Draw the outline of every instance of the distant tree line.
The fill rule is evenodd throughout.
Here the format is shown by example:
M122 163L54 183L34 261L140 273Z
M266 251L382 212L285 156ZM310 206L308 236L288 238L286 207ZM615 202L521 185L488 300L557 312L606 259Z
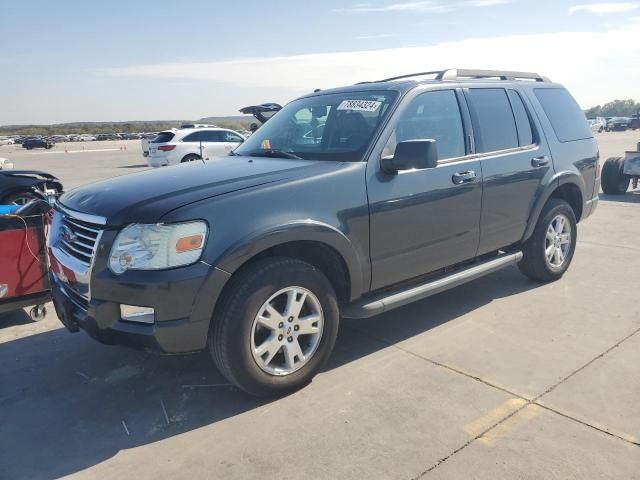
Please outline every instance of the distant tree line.
M214 124L220 127L235 130L241 130L248 129L251 123L256 122L252 117L211 117L195 121L159 121L109 122L83 122L47 125L18 125L0 126L0 136L7 135L56 135L65 134L70 135L112 133L132 133L155 132L179 127L182 123L193 123Z
M640 113L640 103L631 99L625 100L618 100L618 99L601 106L599 105L588 109L584 112L587 118L606 117L629 117L634 114Z

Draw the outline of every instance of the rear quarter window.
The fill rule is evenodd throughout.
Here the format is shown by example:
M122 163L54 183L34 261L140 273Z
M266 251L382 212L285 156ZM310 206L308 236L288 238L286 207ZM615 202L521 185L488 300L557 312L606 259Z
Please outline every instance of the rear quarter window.
M169 142L173 139L174 135L173 133L167 132L163 132L159 134L150 142L153 143L165 143Z
M537 88L534 92L551 124L555 134L560 142L568 142L590 138L592 138L592 132L586 120L584 113L568 91L562 88Z

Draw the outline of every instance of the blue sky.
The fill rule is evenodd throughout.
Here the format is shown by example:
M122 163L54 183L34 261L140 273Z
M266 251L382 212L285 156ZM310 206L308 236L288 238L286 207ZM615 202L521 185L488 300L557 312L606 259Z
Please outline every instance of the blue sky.
M568 86L584 108L616 98L640 97L640 1L543 0L371 0L307 2L285 0L228 2L199 0L186 2L144 1L101 3L90 1L21 1L2 5L0 40L0 124L48 123L74 121L169 119L194 119L209 115L235 114L240 107L255 102L274 101L285 102L316 87L326 88L384 76L447 67L495 68L537 70Z

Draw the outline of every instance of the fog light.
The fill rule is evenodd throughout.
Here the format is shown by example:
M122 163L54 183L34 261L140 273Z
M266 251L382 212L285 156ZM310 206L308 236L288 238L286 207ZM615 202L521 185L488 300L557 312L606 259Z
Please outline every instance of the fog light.
M127 321L148 324L153 324L155 321L155 311L153 308L147 307L120 304L121 320Z

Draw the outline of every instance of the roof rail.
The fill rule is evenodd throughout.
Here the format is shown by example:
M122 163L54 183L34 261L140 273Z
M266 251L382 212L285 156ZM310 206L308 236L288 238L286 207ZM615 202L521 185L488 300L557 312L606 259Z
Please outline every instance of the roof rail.
M493 78L503 80L533 80L537 82L549 82L549 79L536 73L528 72L507 71L495 70L461 69L448 69L444 70L432 71L415 73L397 76L374 81L363 81L356 84L378 83L404 79L421 76L434 75L434 80L480 79L491 79Z

